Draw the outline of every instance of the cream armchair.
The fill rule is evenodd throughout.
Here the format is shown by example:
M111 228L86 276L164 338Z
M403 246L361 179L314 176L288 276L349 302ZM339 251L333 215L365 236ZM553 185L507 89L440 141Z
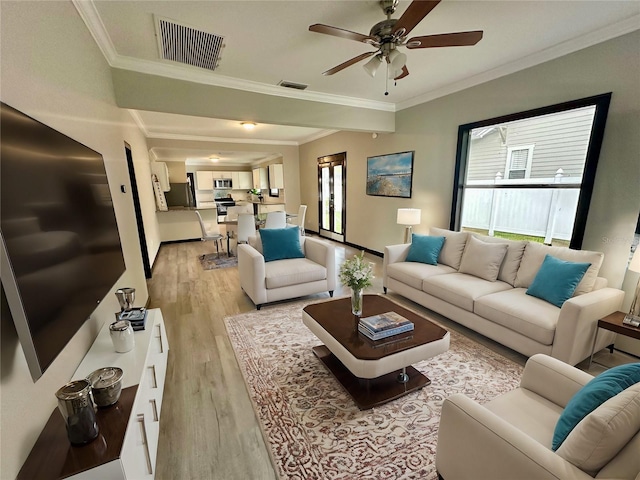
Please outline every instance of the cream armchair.
M631 439L612 459L596 472L587 472L579 468L551 450L553 434L559 416L573 395L592 379L591 375L549 356L538 354L528 359L518 388L483 405L477 403L461 394L455 394L444 401L439 429L436 456L436 466L439 476L445 480L481 479L502 480L527 480L564 479L589 480L594 478L635 480L640 472L640 431L636 433Z
M308 237L301 237L300 241L305 257L271 261L266 263L262 253L262 247L258 237L249 237L249 244L239 244L237 253L240 282L241 287L254 303L258 310L266 303L324 292L328 292L332 298L336 285L335 247L327 242Z

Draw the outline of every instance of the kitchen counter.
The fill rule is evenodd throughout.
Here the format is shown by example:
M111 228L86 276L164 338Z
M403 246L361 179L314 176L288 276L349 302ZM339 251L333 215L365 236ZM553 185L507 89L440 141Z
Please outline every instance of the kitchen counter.
M161 242L201 239L201 229L195 211L200 211L202 217L205 222L209 221L213 221L217 211L215 207L209 208L181 207L169 207L169 211L157 212L157 216Z

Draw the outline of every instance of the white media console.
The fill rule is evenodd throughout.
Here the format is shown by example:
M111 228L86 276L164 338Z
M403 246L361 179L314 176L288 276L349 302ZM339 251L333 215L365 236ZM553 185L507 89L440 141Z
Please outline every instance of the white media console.
M99 437L86 446L72 447L68 441L62 416L55 410L17 478L55 478L120 480L125 479L153 479L155 475L160 414L161 410L169 347L162 315L160 309L150 309L147 314L145 330L135 332L135 348L127 353L116 353L109 332L109 322L102 328L94 343L73 376L73 380L84 378L93 371L101 367L114 366L123 369L123 391L120 401L110 408L98 409L97 415L100 431Z

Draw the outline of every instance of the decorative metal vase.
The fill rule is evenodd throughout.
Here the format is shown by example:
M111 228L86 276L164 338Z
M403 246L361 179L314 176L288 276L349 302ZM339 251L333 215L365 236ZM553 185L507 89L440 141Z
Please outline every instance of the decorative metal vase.
M362 316L363 304L363 289L352 289L351 300L351 307L353 315L358 316Z

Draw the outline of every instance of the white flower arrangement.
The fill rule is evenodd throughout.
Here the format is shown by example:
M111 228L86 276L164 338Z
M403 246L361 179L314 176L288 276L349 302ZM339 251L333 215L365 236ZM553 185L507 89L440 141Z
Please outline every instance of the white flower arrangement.
M351 258L346 260L340 267L339 278L342 284L354 290L361 290L372 285L373 273L373 264L364 260L365 251L362 251L360 255L356 255Z

